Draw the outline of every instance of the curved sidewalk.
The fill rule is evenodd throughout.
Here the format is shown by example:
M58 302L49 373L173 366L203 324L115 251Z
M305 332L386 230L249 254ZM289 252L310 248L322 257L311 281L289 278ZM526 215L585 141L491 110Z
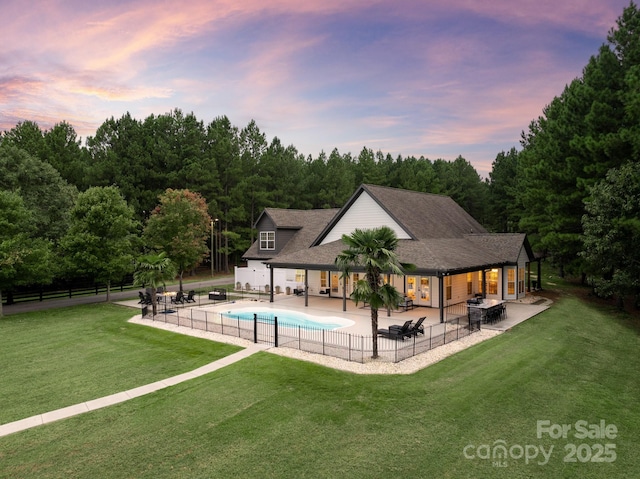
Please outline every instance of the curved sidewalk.
M169 387L191 379L199 377L222 368L254 354L259 351L270 349L268 345L253 344L242 350L196 369L182 374L122 392L70 406L9 423L0 425L0 437L31 428L113 405Z

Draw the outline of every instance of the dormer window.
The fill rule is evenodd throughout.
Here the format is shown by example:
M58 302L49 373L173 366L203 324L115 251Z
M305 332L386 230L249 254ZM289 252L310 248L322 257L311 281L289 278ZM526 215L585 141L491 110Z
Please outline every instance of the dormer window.
M275 231L264 231L260 233L260 250L275 250Z

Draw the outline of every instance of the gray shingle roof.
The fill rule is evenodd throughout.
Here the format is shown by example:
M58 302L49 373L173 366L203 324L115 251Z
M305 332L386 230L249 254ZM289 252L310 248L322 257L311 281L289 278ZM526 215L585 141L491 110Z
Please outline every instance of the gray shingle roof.
M292 210L268 208L264 211L279 228L300 229L276 257L259 255L257 242L244 254L247 259L263 259L273 266L281 268L333 269L335 258L346 247L340 240L320 246L321 240L362 193L367 193L412 235L413 240L400 240L397 251L401 262L415 264L416 272L429 274L471 271L482 268L493 267L516 262L523 246L531 253L525 234L491 234L451 198L445 196L371 185L362 185L341 210Z
M446 196L372 185L362 185L354 194L318 238L314 244L319 244L324 237L358 198L362 194L366 192L390 215L408 231L412 238L416 240L442 238L459 238L466 234L484 233L488 231L451 198Z
M396 251L401 262L415 264L417 273L435 274L439 272L458 272L477 269L481 267L494 267L506 263L502 256L465 238L428 239L420 241L410 240L400 240ZM337 255L347 247L341 240L284 255L280 255L269 262L272 266L281 268L334 269L334 262Z
M446 196L372 185L363 185L363 189L367 191L417 239L442 238L458 238L471 233L484 233L488 231L450 197Z
M297 229L299 230L287 244L279 254L279 256L288 254L295 251L303 250L307 250L315 239L339 210L335 209L295 210L272 208L266 208L261 216L267 214L278 229ZM273 253L265 253L259 251L259 242L255 241L253 245L246 251L243 257L247 259L261 259L266 260L273 257Z

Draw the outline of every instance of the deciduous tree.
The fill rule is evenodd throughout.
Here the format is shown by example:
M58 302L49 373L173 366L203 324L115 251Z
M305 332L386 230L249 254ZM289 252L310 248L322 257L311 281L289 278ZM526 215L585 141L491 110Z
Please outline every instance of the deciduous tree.
M71 225L67 234L60 243L65 254L67 268L74 273L91 277L96 281L105 283L107 287L106 301L110 301L110 289L113 282L120 281L128 274L133 273L134 257L139 241L137 234L140 224L134 220L134 213L115 186L108 187L93 187L80 194L71 213Z
M47 284L53 279L55 269L50 241L33 236L37 229L33 226L33 212L27 209L22 198L15 192L0 190L0 318L2 314L2 291L11 290L14 286L37 284Z
M180 190L167 189L159 198L160 203L153 211L144 230L144 237L146 245L155 251L164 252L176 265L180 280L180 290L182 291L183 274L199 265L209 251L207 242L210 234L211 221L206 202L202 196L186 189Z

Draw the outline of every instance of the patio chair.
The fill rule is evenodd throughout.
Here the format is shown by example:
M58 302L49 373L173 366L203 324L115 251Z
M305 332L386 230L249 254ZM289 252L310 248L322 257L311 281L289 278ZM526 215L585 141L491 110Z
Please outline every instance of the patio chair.
M149 305L153 303L151 295L148 291L147 293L144 294L144 298L145 300L143 304L147 304Z
M195 303L196 301L194 298L195 294L195 290L190 290L188 293L187 297L185 298L185 302L187 303L191 303L191 302Z
M405 337L411 337L412 334L410 330L411 326L412 320L408 320L402 326L398 325L393 325L388 328L390 329L378 329L377 334L388 338L397 340L398 339L404 340Z
M184 304L185 299L183 291L178 291L175 297L171 297L171 303L178 304L176 303Z
M410 331L412 335L416 336L420 334L424 335L424 327L422 324L426 318L427 317L423 317L419 318L415 325L414 325L410 327Z
M138 304L144 304L146 303L146 299L144 294L143 292L139 292L139 300Z

